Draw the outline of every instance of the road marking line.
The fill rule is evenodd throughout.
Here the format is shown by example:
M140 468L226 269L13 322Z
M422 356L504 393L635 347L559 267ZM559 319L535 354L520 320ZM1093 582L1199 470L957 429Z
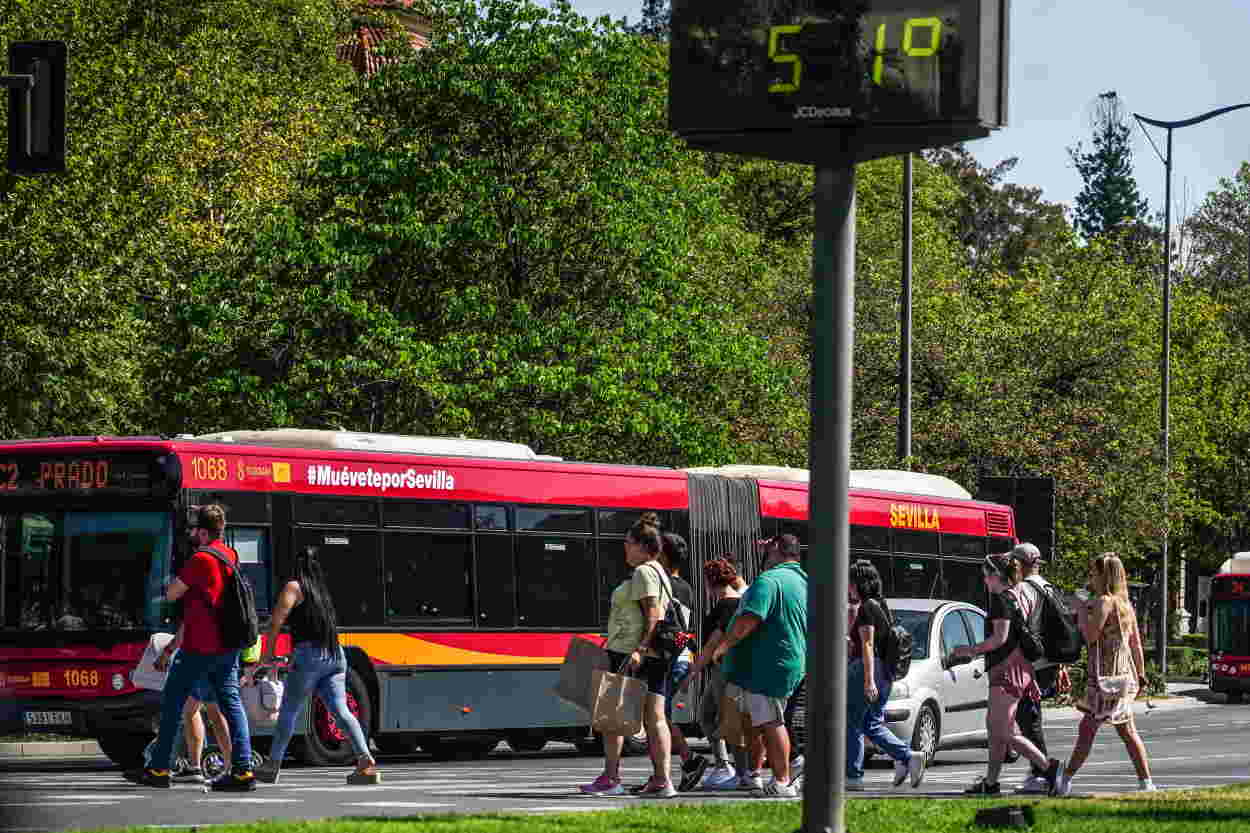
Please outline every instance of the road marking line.
M130 793L126 794L110 795L89 793L85 794L60 794L43 796L45 798L50 799L84 801L126 800L149 797L149 794Z
M412 809L429 808L452 807L456 804L436 803L406 802L397 802L380 801L376 802L342 802L340 806L351 807L399 808Z
M224 796L218 798L196 799L194 803L252 803L256 804L271 803L301 803L303 799L287 798L264 798Z
M53 802L43 801L41 802L8 802L0 803L0 807L67 807L90 806L109 806L122 804L120 801L61 801Z

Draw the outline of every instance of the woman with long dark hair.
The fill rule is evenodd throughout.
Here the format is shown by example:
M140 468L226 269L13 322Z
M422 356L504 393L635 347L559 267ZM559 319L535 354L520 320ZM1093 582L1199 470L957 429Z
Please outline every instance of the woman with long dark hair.
M878 570L870 561L861 559L852 564L849 571L848 609L854 617L850 631L847 701L847 766L846 785L848 790L863 790L865 736L895 761L894 787L908 780L913 788L919 786L924 776L926 762L923 753L913 751L908 744L894 735L885 724L884 712L894 680L894 669L884 656L887 633L894 622L883 595L883 585Z
M356 770L346 777L349 784L378 784L381 779L360 724L348 707L346 699L346 659L338 638L335 612L315 547L305 547L296 559L294 573L280 591L273 610L262 664L272 664L279 633L284 623L290 625L293 665L286 678L281 709L272 743L270 757L255 773L257 780L268 783L276 782L298 715L314 689L333 714L337 723L347 734L357 756Z

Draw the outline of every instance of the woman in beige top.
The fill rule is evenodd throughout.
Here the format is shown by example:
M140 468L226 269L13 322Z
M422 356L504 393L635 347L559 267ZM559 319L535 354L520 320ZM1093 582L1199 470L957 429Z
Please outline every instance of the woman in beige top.
M1087 684L1085 700L1076 706L1086 714L1080 723L1076 744L1056 787L1056 795L1070 795L1072 778L1086 760L1099 727L1106 721L1115 726L1135 766L1141 791L1155 791L1143 742L1136 730L1131 706L1138 693L1147 684L1142 646L1134 610L1128 600L1126 572L1120 559L1113 553L1104 553L1091 561L1088 582L1093 595L1085 606L1078 606L1077 619L1087 643Z
M648 692L643 714L655 772L638 794L645 798L673 798L677 792L671 781L671 736L664 712L665 694L671 661L664 659L653 643L657 628L672 597L672 589L667 573L657 561L663 545L655 513L646 513L627 532L624 543L625 560L634 572L612 593L608 629L609 637L605 646L612 671L644 679ZM605 771L594 781L579 788L582 793L609 797L626 794L620 778L620 760L624 737L604 733L603 738L605 753Z

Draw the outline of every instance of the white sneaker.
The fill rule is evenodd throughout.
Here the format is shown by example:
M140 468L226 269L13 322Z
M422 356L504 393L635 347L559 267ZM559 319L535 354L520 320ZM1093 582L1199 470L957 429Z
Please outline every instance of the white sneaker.
M701 789L708 791L723 790L737 790L738 780L736 769L731 765L721 765L708 770L702 782Z
M1072 780L1072 776L1067 775L1065 771L1061 769L1057 777L1054 795L1058 797L1066 797L1071 794Z
M1044 778L1036 775L1029 775L1022 783L1016 792L1031 794L1047 794L1049 791L1049 786Z
M848 791L865 791L865 786L862 777L847 777L845 780L845 789Z
M763 788L763 782L762 778L758 772L751 772L747 772L739 775L737 789L745 791L751 791Z
M908 775L910 779L910 786L914 789L919 787L923 780L926 772L927 764L927 759L925 753L914 753L908 763Z
M798 792L793 782L785 783L780 782L776 777L772 777L767 784L756 790L752 790L751 795L757 798L798 798Z
M1158 791L1158 787L1154 783L1152 779L1148 778L1144 779L1138 779L1138 792L1154 792Z

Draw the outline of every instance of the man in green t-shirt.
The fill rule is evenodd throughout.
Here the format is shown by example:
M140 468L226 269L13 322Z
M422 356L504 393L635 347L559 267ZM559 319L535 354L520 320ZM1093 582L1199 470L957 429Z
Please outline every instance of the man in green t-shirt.
M784 720L787 701L804 677L807 645L807 576L799 562L801 551L797 537L787 534L765 541L765 571L758 576L743 596L736 615L729 625L728 634L716 648L713 659L725 657L723 672L727 681L726 696L736 701L743 716L749 716L750 732L762 734L774 778L767 784L760 783L757 775L753 794L759 797L797 797L797 785L790 771L790 741Z

